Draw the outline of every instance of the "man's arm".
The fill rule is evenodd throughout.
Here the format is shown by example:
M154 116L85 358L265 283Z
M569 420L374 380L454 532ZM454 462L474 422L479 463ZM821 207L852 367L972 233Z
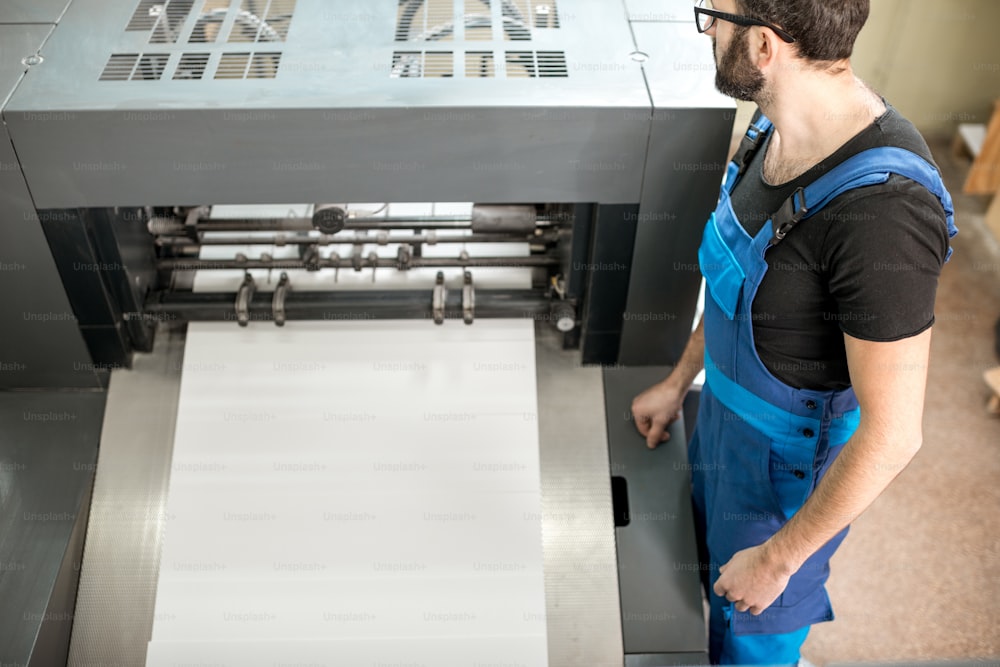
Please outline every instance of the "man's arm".
M759 614L774 602L787 585L789 579L808 558L864 511L882 492L912 459L922 444L922 418L931 334L929 329L919 335L893 342L871 342L845 335L846 352L852 383L861 408L860 425L804 506L773 536L762 545L738 552L721 570L715 587L716 593L734 602L737 610Z

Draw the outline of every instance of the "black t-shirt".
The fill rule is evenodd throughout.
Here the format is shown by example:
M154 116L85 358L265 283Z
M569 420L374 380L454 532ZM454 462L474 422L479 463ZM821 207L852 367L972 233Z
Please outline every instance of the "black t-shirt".
M797 388L842 389L850 385L843 334L870 341L893 341L913 336L933 325L937 282L949 245L945 212L936 197L921 185L893 173L885 184L863 187L843 193L797 226L765 255L769 267L753 303L753 327L756 349L766 368L786 383ZM743 225L752 236L794 191L855 154L879 146L905 147L934 164L926 143L912 124L887 103L887 111L821 163L786 185L771 186L762 179L762 164L773 130L752 159L732 193L732 207Z

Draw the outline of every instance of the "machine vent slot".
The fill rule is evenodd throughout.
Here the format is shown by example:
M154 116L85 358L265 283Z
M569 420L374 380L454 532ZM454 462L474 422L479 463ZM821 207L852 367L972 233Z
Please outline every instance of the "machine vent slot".
M490 2L481 0L465 0L464 11L465 27L465 40L470 41L489 41L493 39L492 28L492 20Z
M508 51L505 53L506 67L506 74L507 78L533 78L537 76L537 70L533 52L529 51Z
M455 26L454 7L454 0L401 0L397 12L397 21L395 37L395 41L452 41ZM465 1L478 3L480 0L467 0Z
M506 0L505 5L509 5L517 8L526 23L530 25L531 29L540 29L559 28L558 12L556 0Z
M177 42L181 31L193 7L194 0L169 0L159 15L149 43L166 44L172 44Z
M531 41L530 6L528 9L530 13L525 13L517 4L525 5L530 3L521 2L516 4L508 0L502 0L501 4L501 8L503 23L503 34L502 39L520 41Z
M282 56L281 52L260 52L256 53L243 52L239 53L223 53L215 75L215 79L271 79L276 78Z
M259 52L254 54L251 59L250 66L247 72L246 78L251 79L271 79L276 78L281 59L282 52Z
M215 43L218 39L226 17L229 13L231 0L205 0L204 4L201 9L189 39L189 43L205 44L210 43Z
M568 70L564 52L558 51L537 51L537 58L538 72L540 77L568 77Z
M398 51L393 53L393 58L390 77L395 78L417 78L421 77L422 52L400 52Z
M164 8L165 0L140 0L138 5L126 28L126 31L146 31L151 30L162 13Z
M448 78L454 76L454 58L452 52L443 52L399 51L393 53L393 59L390 77L395 78Z
M529 51L506 51L505 56L507 78L567 77L568 77L568 70L564 52L558 51L540 51L536 53Z
M265 28L263 28L257 41L286 41L287 35L296 5L296 0L271 0L264 16Z
M169 54L158 53L160 54L144 54L140 56L138 64L135 70L132 74L131 80L146 80L151 81L161 79L167 64Z
M215 75L215 79L241 79L245 78L251 57L251 53L248 52L244 53L226 53L222 55L217 69Z
M198 80L202 79L210 57L210 53L183 53L173 76L173 80Z
M492 52L488 51L475 52L470 51L466 52L465 67L465 74L466 78L491 78L495 77L495 72L494 57Z
M130 79L140 54L134 53L132 54L115 54L111 55L107 64L99 78L102 81L126 81Z
M531 41L533 30L559 28L559 20L555 0L464 0L457 15L454 0L399 0L395 36L395 41L452 41L456 32L467 42L500 40L519 41Z
M162 79L170 54L162 53L154 54L112 54L102 73L98 79L102 81L130 81L143 80L150 81Z
M390 78L447 78L455 76L452 52L422 51L395 51L393 55ZM507 78L568 77L568 69L564 51L506 51L504 55L505 61L504 71ZM464 74L465 78L494 78L497 71L493 51L469 51L465 53Z
M285 42L297 0L242 0L235 16L228 41L234 43Z

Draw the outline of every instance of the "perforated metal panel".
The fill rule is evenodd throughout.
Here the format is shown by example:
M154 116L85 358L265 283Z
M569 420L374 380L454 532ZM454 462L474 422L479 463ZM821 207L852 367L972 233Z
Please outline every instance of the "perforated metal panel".
M133 370L114 370L110 384L82 566L68 663L71 667L95 665L143 665L152 628L161 543L172 454L176 409L179 395L183 353L183 338L160 328L153 353L136 355Z
M536 325L536 354L543 521L543 549L550 667L622 667L624 655L614 526L602 377L600 367L581 367L574 353L560 349L561 343L553 328L541 322Z

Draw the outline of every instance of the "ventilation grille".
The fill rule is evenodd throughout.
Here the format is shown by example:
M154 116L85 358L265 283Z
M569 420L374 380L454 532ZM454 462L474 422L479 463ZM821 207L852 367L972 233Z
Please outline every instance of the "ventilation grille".
M404 52L400 51L393 54L392 70L390 74L391 78L442 78L454 76L453 57L453 52L432 52L410 51Z
M558 10L556 0L510 0L510 4L517 6L522 12L525 17L529 17L532 29L538 29L559 28L559 23Z
M284 42L287 36L289 25L295 8L296 0L241 0L238 12L236 13L228 41L235 43Z
M170 54L113 54L110 58L100 77L101 81L130 81L141 80L152 81L159 80L164 73Z
M184 53L181 57L173 76L173 80L198 80L202 79L209 62L210 57L210 53Z
M485 3L480 0L465 0L464 7L464 25L465 39L469 41L489 41L493 39L493 26L491 9L489 3ZM462 22L458 19L457 24Z
M569 77L564 51L507 51L502 53L504 66L501 71L509 78ZM446 78L455 76L454 57L453 52L435 51L395 51L393 55L390 78ZM497 76L496 60L492 51L467 51L464 55L465 61L463 70L465 78L493 78Z
M564 77L569 77L564 53L560 51L506 51L506 73L508 78Z
M194 43L201 44L221 42L238 43L273 43L286 41L290 24L295 10L296 0L194 0L140 0L126 28L127 31L151 31L149 43L156 44ZM191 10L197 7L194 18Z
M448 41L452 40L455 27L453 0L401 0L397 13L397 24L395 36L396 41ZM479 0L465 0L469 2Z
M145 31L152 30L164 8L164 0L141 0L138 5L126 28L126 31Z
M490 78L495 77L495 69L493 52L488 51L480 52L466 52L465 57L465 74L466 78Z
M181 32L194 4L194 0L169 0L160 11L149 41L156 44L172 44L177 42Z
M281 58L281 52L265 52L251 53L229 53L223 54L215 74L215 79L268 79L276 77Z
M171 53L160 53L134 54L112 54L99 79L103 81L153 81L160 80L166 71L171 58ZM214 79L276 79L283 53L277 51L273 52L256 52L222 53L214 73ZM174 80L200 80L205 78L212 59L210 53L185 53L180 55L171 77Z
M155 53L113 53L99 77L100 81L148 81L166 78L176 81L193 81L207 79L276 79L281 61L283 44L287 39L297 0L139 0L125 31L149 31L149 44L157 45ZM434 57L427 63L421 62L419 71L435 71L438 67ZM228 44L234 45L222 53L204 49L223 48ZM190 48L189 44L202 45L200 51Z
M452 0L399 0L395 37L395 41L452 41L457 33L467 42L501 40L526 41L531 40L533 31L560 27L556 0L463 0L461 13L456 13L456 3Z

